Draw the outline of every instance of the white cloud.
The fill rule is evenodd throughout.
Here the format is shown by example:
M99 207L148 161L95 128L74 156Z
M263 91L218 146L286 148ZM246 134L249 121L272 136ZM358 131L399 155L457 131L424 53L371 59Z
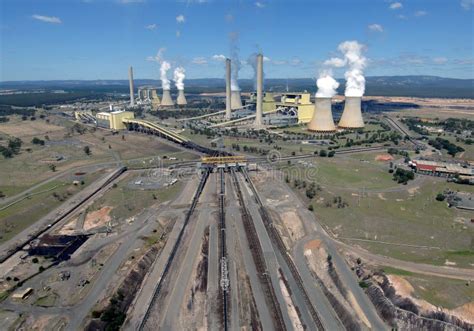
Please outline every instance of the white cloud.
M442 64L444 64L448 62L448 59L445 57L436 57L434 58L433 59L433 63L441 65Z
M398 2L396 2L391 4L390 4L389 8L392 10L402 9L401 8L403 7L402 3Z
M263 2L257 1L256 3L255 1L255 6L259 8L264 8L266 6Z
M48 23L57 24L61 24L62 22L60 18L53 16L46 16L40 15L34 14L36 15L32 15L32 19L33 18L40 21Z
M406 20L407 18L405 15L401 14L397 16L397 18L402 20Z
M271 62L275 65L283 65L287 64L287 61L283 60L274 60Z
M470 10L473 6L474 8L474 0L461 0L461 7L465 10Z
M382 25L378 24L372 24L368 25L369 30L375 32L383 32L384 30Z
M346 62L342 59L340 58L334 57L330 59L325 61L324 64L326 66L336 67L337 68L345 66Z
M176 22L179 23L184 23L185 21L185 16L181 14L182 15L178 15L176 18Z
M296 58L291 59L289 62L289 64L293 66L297 66L301 65L303 61L301 59L294 57Z
M268 57L264 56L263 59L264 62L268 62L272 60Z
M204 65L208 63L207 59L204 57L196 57L194 58L193 58L191 62L194 64L200 65Z
M418 10L420 11L416 11L414 15L417 17L419 17L426 16L427 14L427 12L423 10Z
M181 35L181 32L182 31L178 30L176 32L176 36L178 39Z
M157 28L157 24L150 24L144 27L147 29L150 30L155 30Z
M213 61L214 60L219 61L224 61L226 60L226 56L222 54L220 54L216 55L218 54L212 56Z

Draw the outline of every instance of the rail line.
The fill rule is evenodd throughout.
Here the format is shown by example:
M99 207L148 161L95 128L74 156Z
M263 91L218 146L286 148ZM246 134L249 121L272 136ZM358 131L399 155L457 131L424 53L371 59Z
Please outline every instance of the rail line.
M99 186L82 198L58 217L53 220L51 220L49 224L40 228L33 232L26 238L22 240L15 244L15 247L8 249L6 253L0 256L0 263L2 263L19 251L27 244L33 240L36 239L43 234L53 228L54 225L63 220L74 212L113 182L121 176L128 169L125 167L120 167L110 174L100 186Z
M390 126L401 133L403 135L404 135L409 138L408 139L415 147L424 149L425 147L424 145L415 140L413 136L410 132L406 130L394 120L392 118L388 117L386 117L386 120Z
M302 279L292 259L288 253L285 245L278 232L274 226L272 221L265 208L248 174L245 169L241 170L254 195L256 201L259 206L259 211L266 229L272 241L273 241L283 257L292 275L295 280L313 320L315 323L318 330L325 330L320 317L313 305L306 290Z
M229 285L227 256L226 241L226 235L225 212L225 187L224 168L219 168L220 176L220 181L219 206L219 217L220 239L220 249L221 253L220 266L220 284L222 296L222 318L224 329L226 331L228 330L228 295Z
M206 171L203 175L200 182L198 187L195 193L190 207L187 212L183 225L180 231L161 275L157 285L154 290L152 298L147 308L143 318L140 323L138 330L144 330L144 327L150 315L152 307L153 307L159 295L163 285L164 281L170 270L173 261L175 257L187 226L198 202L200 196L203 190L209 176L210 172Z
M232 180L236 191L240 206L242 219L246 235L259 278L263 289L268 306L273 318L275 329L285 331L286 327L280 306L273 287L271 279L268 274L267 268L262 249L253 221L246 207L238 180L234 170L231 170Z

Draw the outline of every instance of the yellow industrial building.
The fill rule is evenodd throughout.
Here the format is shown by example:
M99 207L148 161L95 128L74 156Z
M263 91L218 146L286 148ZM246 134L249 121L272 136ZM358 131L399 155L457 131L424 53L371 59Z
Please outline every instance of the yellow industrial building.
M134 113L130 111L114 111L112 112L100 112L96 114L97 124L99 126L109 128L113 130L121 130L126 129L126 127L122 120L127 119L134 119Z
M276 107L275 93L271 92L264 92L264 94L262 104L262 112L265 113L273 111L277 108ZM255 104L256 102L256 92L252 92L250 95L250 100L246 103Z
M272 112L279 108L283 110L284 109L290 112L297 114L298 119L298 123L309 123L314 113L314 104L310 100L311 94L307 92L286 92L282 93L264 92L264 95L262 105L262 110L264 114L267 113ZM256 93L251 93L250 98L247 104L256 104ZM279 97L281 101L277 101Z
M281 101L276 103L276 108L282 108L280 107L289 108L293 108L297 113L298 119L298 123L306 123L310 122L314 112L314 104L310 100L310 93L306 92L293 92L286 92L281 95Z

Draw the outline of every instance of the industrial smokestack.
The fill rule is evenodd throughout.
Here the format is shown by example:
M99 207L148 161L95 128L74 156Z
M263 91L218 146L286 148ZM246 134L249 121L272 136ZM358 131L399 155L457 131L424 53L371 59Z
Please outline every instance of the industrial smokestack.
M338 127L351 129L352 128L364 128L364 122L362 117L361 108L361 97L346 96L345 101L345 105L343 113L340 120L338 124Z
M316 97L315 102L314 113L312 118L308 125L308 130L312 131L323 132L330 132L335 131L336 128L333 119L331 105L331 97Z
M161 106L174 106L174 103L171 97L170 90L168 89L164 89L162 99Z
M130 105L133 106L135 105L134 98L134 90L133 73L133 69L131 65L129 68L129 78L130 96Z
M240 90L232 90L231 93L231 110L240 109L243 107L242 104Z
M263 96L263 55L258 53L257 58L257 82L256 111L255 126L260 128L263 124L262 118Z
M231 118L231 112L232 106L231 108L232 103L231 98L231 61L228 57L226 60L226 107L225 118L228 120L232 119Z
M187 105L187 102L184 94L184 90L180 89L182 90L178 90L177 105Z

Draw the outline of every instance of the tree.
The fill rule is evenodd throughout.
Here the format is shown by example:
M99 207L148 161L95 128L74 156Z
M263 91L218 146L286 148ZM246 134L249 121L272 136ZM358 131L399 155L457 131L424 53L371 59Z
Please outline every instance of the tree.
M309 212L310 211L314 211L314 208L312 204L311 203L308 207Z
M84 149L84 153L87 155L91 155L91 151L89 146L85 146Z
M52 172L55 172L56 170L56 165L52 164L50 164L49 167Z
M322 157L326 157L327 155L327 151L326 150L322 150L319 152L319 156Z
M444 194L440 193L438 193L436 197L436 200L439 201L444 201L446 197L445 196Z

